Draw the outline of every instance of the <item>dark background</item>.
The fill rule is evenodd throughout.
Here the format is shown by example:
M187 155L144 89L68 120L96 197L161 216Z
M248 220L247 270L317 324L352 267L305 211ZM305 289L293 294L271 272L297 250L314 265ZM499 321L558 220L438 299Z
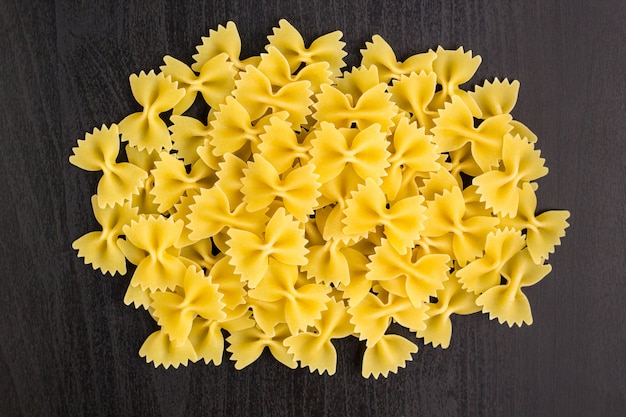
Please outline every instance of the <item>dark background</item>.
M0 193L3 208L0 217L0 414L10 416L131 415L258 415L289 416L322 415L395 416L623 416L625 412L625 242L626 6L622 0L606 1L309 1L118 1L102 7L90 1L34 1L0 0L0 129L3 147L0 156ZM554 272L528 292L536 322L530 327L509 329L481 315L456 318L451 347L445 351L423 345L406 368L386 379L363 379L360 375L360 347L354 338L337 343L339 358L336 376L310 374L308 369L289 370L267 355L243 371L236 371L226 355L222 366L195 364L176 370L155 369L138 356L139 347L155 327L148 314L125 306L122 301L128 277L105 277L84 265L71 248L71 241L97 227L88 204L100 174L81 171L67 162L73 145L94 127L117 122L137 108L128 85L128 75L159 67L166 53L189 63L202 35L231 19L237 23L243 41L243 56L260 53L273 26L284 16L309 40L336 29L344 32L349 65L358 65L360 50L373 34L382 34L401 59L440 45L449 48L465 47L482 56L483 63L469 88L485 79L509 77L521 81L520 97L513 115L535 131L550 174L539 181L538 209L568 209L572 212L566 238L550 260Z

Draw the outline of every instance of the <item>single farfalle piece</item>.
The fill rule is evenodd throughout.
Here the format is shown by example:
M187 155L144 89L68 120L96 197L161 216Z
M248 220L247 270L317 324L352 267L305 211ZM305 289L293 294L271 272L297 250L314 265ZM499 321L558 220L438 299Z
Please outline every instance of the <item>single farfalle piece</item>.
M258 327L252 327L234 332L226 339L230 345L226 350L232 354L230 359L235 362L235 369L242 369L250 365L260 357L266 346L277 361L294 370L298 366L293 354L289 352L287 347L284 342L286 338L291 337L291 334L286 324L278 324L272 334L268 334Z
M288 115L286 120L290 122L293 130L301 131L301 125L306 124L306 117L311 113L312 97L311 82L304 80L292 82L274 90L270 81L258 68L250 65L240 75L240 79L236 81L236 88L232 94L246 110L250 116L251 120L256 120L265 115L268 111L275 112L286 111Z
M255 288L269 269L270 258L288 265L303 265L307 263L306 255L308 251L305 246L306 242L304 231L296 220L281 207L274 214L269 220L262 236L248 231L236 229L229 229L227 234L230 238L227 242L229 248L226 252L231 258L231 264L235 267L235 271L242 275L242 279L247 281L249 288Z
M118 240L124 233L122 229L138 216L137 208L131 206L129 201L123 205L117 205L110 207L101 208L97 203L97 196L93 195L91 200L94 215L99 224L102 226L102 230L90 232L75 240L72 244L72 248L78 251L78 257L84 258L85 264L91 264L94 269L100 269L104 275L108 273L112 275L118 273L122 275L126 274L126 258L123 252L118 245Z
M233 97L230 95L214 114L215 119L210 122L211 130L209 131L210 143L213 148L213 153L219 157L229 153L239 153L244 151L246 160L251 152L257 152L260 141L260 135L265 132L265 127L269 124L271 119L278 118L282 120L286 120L288 116L288 112L284 112L273 113L253 122L253 119L245 107Z
M439 117L434 120L435 127L430 130L434 135L434 140L440 152L446 152L456 150L462 147L467 143L471 143L471 155L483 172L490 171L493 167L497 166L502 154L503 137L513 128L509 123L513 118L508 114L502 114L488 118L480 123L478 127L474 127L474 118L470 109L465 102L458 96L453 96L450 102L445 104L444 108L439 111Z
M249 297L268 302L278 302L284 299L285 320L291 333L296 334L300 331L305 331L308 326L312 326L316 320L320 319L323 311L327 309L326 305L329 300L328 294L330 287L312 282L301 284L297 283L299 275L298 267L294 265L286 265L270 259L269 267L264 277L256 287L248 292Z
M424 198L419 195L405 198L389 205L383 192L373 179L367 178L365 185L360 185L357 191L352 193L352 198L347 201L346 216L343 221L345 225L344 232L349 235L366 236L369 232L373 232L379 224L383 226L384 234L393 248L401 254L405 254L409 248L420 238L420 234L423 229L424 213L426 209L423 204Z
M485 242L484 253L482 257L471 262L462 268L457 269L456 275L460 283L465 290L475 294L479 294L492 287L500 284L501 278L501 269L509 260L524 248L526 242L521 232L510 228L500 229L488 234Z
M336 371L337 359L337 353L331 341L333 339L347 337L353 333L354 327L349 321L350 316L343 302L335 300L331 298L326 304L327 308L322 314L320 319L316 320L312 330L305 331L288 337L284 340L284 345L288 348L288 352L293 355L294 359L300 362L302 367L309 367L310 372L317 371L320 375L326 372L330 375L334 375Z
M160 329L152 333L143 343L139 351L139 356L145 358L148 363L153 362L155 367L162 366L167 369L171 366L177 369L180 365L187 366L189 361L195 362L198 358L191 341L187 340L183 343L179 345L168 336L164 331Z
M335 31L321 36L313 41L307 49L301 34L286 19L280 19L278 27L273 29L273 34L267 37L269 42L266 49L273 47L281 52L288 62L292 73L296 72L303 63L306 66L320 62L327 62L330 70L334 76L339 75L340 71L345 65L343 59L347 54L344 50L345 43L341 39L343 35L340 31Z
M523 183L520 195L520 203L516 217L512 218L505 216L501 217L501 222L505 225L511 226L517 229L526 231L526 239L529 252L535 263L542 263L550 254L554 252L556 246L560 245L561 238L565 235L565 229L570 226L567 220L570 216L569 211L563 210L549 210L535 216L537 202L536 195L531 183Z
M474 92L469 92L469 95L478 106L480 108L483 118L486 118L502 114L510 113L516 104L518 96L520 84L517 80L510 81L506 78L501 81L497 78L492 82L487 81L481 86L477 86Z
M530 305L526 295L522 292L521 288L534 285L546 276L551 270L551 266L547 264L538 264L533 261L528 249L524 249L509 260L503 267L501 272L506 281L504 285L498 285L488 289L476 299L476 304L482 307L483 313L489 313L490 319L497 318L500 323L507 323L511 328L514 324L520 326L524 323L530 325L533 321Z
M147 74L143 71L138 75L134 74L130 76L131 89L136 100L143 108L142 112L133 113L123 119L119 124L119 130L124 141L128 141L130 145L141 150L153 151L170 150L172 146L170 135L166 122L160 118L160 114L172 109L185 96L185 89L178 88L178 84L162 73L156 74L152 70Z
M425 321L425 328L415 331L416 336L423 338L425 344L430 344L434 347L448 348L450 344L452 333L452 322L450 318L452 314L465 315L472 314L482 310L476 303L476 295L463 289L455 273L452 273L449 279L443 283L443 288L437 291L435 299L427 303L428 308L426 312L428 317Z
M318 179L318 175L313 171L315 167L310 164L295 168L284 174L279 174L271 163L258 153L243 171L245 176L241 179L242 185L241 191L244 195L243 200L247 205L247 210L254 212L270 206L276 199L280 199L285 209L297 219L303 222L313 213L317 200L320 195Z
M226 315L223 310L224 305L221 301L222 295L218 290L218 286L212 283L210 278L205 276L202 270L190 265L186 270L182 285L182 295L176 292L156 291L151 294L152 301L151 306L154 310L153 315L164 332L178 345L184 344L189 337L194 319L198 316L208 320L215 320L224 319Z
M472 183L477 186L477 193L481 195L480 200L486 203L486 208L492 208L494 213L500 213L506 216L514 217L518 209L522 183L533 181L548 174L548 168L544 166L544 159L540 157L540 151L535 149L533 145L524 138L507 134L503 137L502 152L502 159L499 169L483 173L473 179Z
M437 75L437 81L442 87L441 91L437 92L433 100L433 109L442 108L444 102L448 101L452 97L456 97L464 102L476 117L480 117L480 109L465 90L463 90L459 87L470 80L482 62L481 56L473 56L471 51L465 52L462 46L455 50L446 50L439 46L436 51L436 57L432 63L432 69Z
M418 307L443 288L444 283L448 278L451 262L450 256L446 254L427 254L420 256L415 260L413 251L408 251L403 255L399 254L389 243L387 239L381 239L381 245L376 247L374 255L370 256L370 261L367 266L369 271L366 276L368 280L377 281L401 280L405 291L414 306Z
M433 118L437 116L437 112L428 108L434 97L437 84L437 77L435 73L422 71L418 73L413 72L408 75L403 75L393 82L393 85L388 89L392 94L392 98L399 108L410 113L412 121L416 121L420 127L430 130L433 126Z
M431 51L414 55L401 62L398 61L395 53L389 44L379 35L374 35L371 42L366 42L366 48L361 50L362 60L362 65L368 67L372 65L377 67L382 82L387 83L394 79L398 79L403 75L408 75L412 73L418 74L423 71L432 72L432 64L437 56L436 52Z
M182 232L184 225L183 221L175 221L161 217L142 217L137 221L133 221L123 228L124 233L129 241L136 247L144 251L146 255L138 264L130 283L131 286L140 286L142 290L149 289L153 291L173 290L182 284L186 271L186 266L178 257L178 250L175 246Z
M442 195L437 195L433 201L428 201L424 223L425 227L422 234L428 237L438 237L452 233L452 246L455 258L462 267L482 254L487 235L495 229L499 222L496 217L486 216L474 216L469 218L465 217L466 210L464 197L459 187L454 187L451 191L445 190Z
M407 362L412 359L412 355L418 351L418 346L401 336L393 334L385 334L373 345L366 348L363 356L362 369L362 376L366 378L373 376L375 380L380 376L387 378L390 372L396 374L399 368L404 368Z
M425 325L424 320L427 320L426 307L423 303L416 307L408 298L389 295L386 301L372 293L368 293L359 303L350 307L348 311L352 316L351 323L355 324L355 331L359 336L359 340L366 340L366 347L373 347L384 335L392 319L405 327L416 330L424 329Z
M271 117L269 124L264 126L265 133L259 136L261 141L258 146L260 155L273 165L280 175L297 164L301 166L305 166L311 158L309 154L311 147L310 143L301 143L298 138L296 132L292 130L290 124L283 119L276 117Z
M324 61L316 62L304 66L294 71L290 67L288 60L276 47L270 45L266 48L268 53L261 54L261 60L257 67L261 72L267 76L273 86L280 87L298 81L309 81L311 92L316 93L320 92L321 85L326 84L331 84L331 79L332 73L329 69L329 63Z
M389 133L394 123L393 118L397 112L397 108L391 98L391 94L387 92L387 84L380 83L365 92L357 99L349 95L330 85L321 85L322 92L316 96L317 100L313 105L315 109L313 116L319 123L328 122L339 128L350 128L354 123L360 129L364 129L373 124L378 123L382 132Z
M212 108L216 107L224 101L225 97L229 95L235 87L234 80L236 72L226 53L222 53L209 60L203 65L197 75L184 63L170 56L164 56L165 65L160 67L163 74L179 84L178 86L185 89L185 95L173 108L173 114L180 114L187 110L194 102L198 93L200 93L207 104Z
M440 155L436 149L436 145L432 142L433 136L426 134L425 128L418 128L417 123L411 122L406 117L402 117L396 126L391 139L392 149L391 154L387 160L390 165L387 169L387 175L383 180L382 189L390 200L395 200L402 190L408 190L410 186L409 182L414 182L416 176L425 176L440 169L440 165L438 161Z
M193 196L195 203L190 206L189 223L187 227L191 230L190 239L198 240L213 237L222 231L232 228L243 230L258 232L262 231L267 221L267 217L264 213L265 210L261 210L251 213L246 209L246 203L240 202L232 210L228 196L218 184L208 189L204 188L200 190L200 194Z
M161 160L155 163L155 169L151 171L154 178L154 185L150 193L155 197L154 201L158 206L159 212L163 213L170 209L179 202L184 195L191 190L197 190L209 188L215 183L216 178L213 170L210 168L201 160L195 162L188 173L183 161L179 160L176 156L168 153L163 153L159 156Z
M196 48L198 53L192 56L195 62L191 67L195 72L200 72L205 64L212 59L224 53L228 56L228 60L233 63L234 67L242 71L248 64L256 65L259 61L259 57L252 57L242 60L240 59L241 47L241 39L235 23L230 20L225 26L219 25L217 30L210 29L208 37L202 37L202 44Z
M69 159L70 163L82 169L89 171L103 171L97 187L97 200L99 208L112 207L117 204L121 204L131 199L132 194L138 194L144 180L148 177L148 173L141 168L129 162L116 162L120 147L120 139L117 125L113 124L109 127L103 126L99 129L94 129L93 133L87 133L84 140L77 140L78 146L73 148L73 154Z
M319 177L320 183L326 183L340 175L349 164L363 180L370 178L377 180L386 174L385 170L389 165L388 158L390 154L387 150L389 144L384 133L380 131L380 125L374 124L362 130L344 128L338 129L331 123L323 122L320 127L314 132L315 137L311 140L311 163Z

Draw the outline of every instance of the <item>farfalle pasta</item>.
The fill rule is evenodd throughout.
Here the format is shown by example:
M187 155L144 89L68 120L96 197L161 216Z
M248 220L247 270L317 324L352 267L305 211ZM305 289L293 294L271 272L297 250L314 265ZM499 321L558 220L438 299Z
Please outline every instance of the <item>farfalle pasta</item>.
M187 341L192 328L193 322L196 317L201 317L207 320L217 320L224 319L226 315L223 311L224 304L220 301L223 296L218 290L218 286L211 282L211 277L206 277L202 271L194 266L189 266L186 271L182 285L182 295L175 292L161 291L155 291L151 293L153 314L161 328L173 341L180 345Z
M93 195L91 200L94 215L99 224L102 226L102 230L90 232L84 235L73 242L72 247L78 251L78 256L84 258L86 264L92 264L94 269L100 269L104 274L109 273L113 275L117 273L126 274L126 258L122 250L119 245L120 236L124 235L123 227L138 216L138 210L128 202L122 205L116 205L112 207L101 208L98 203L97 195Z
M203 64L198 75L182 62L172 57L168 56L164 57L165 65L160 67L163 74L177 83L179 87L184 89L185 93L181 100L172 108L173 114L181 114L191 106L195 100L198 93L202 94L204 101L210 106L214 107L220 104L224 99L231 92L234 87L234 72L233 63L229 61L227 53L222 53L212 58Z
M178 87L177 83L163 73L156 74L151 70L148 74L141 72L138 76L134 74L130 76L130 83L133 95L139 104L143 107L143 111L130 114L119 123L119 130L124 141L128 141L131 146L136 148L140 151L145 150L151 152L171 149L172 145L170 134L167 124L159 115L173 108L185 96L185 90Z
M130 88L141 109L113 125L95 129L76 144L69 162L87 171L103 171L90 205L100 228L74 240L73 247L85 263L110 275L132 272L123 302L146 310L160 328L146 338L138 353L156 366L174 367L200 361L220 365L226 352L238 370L253 364L266 350L288 368L307 367L313 372L335 374L338 364L333 340L353 336L364 343L361 374L365 377L385 377L406 366L418 349L417 339L446 349L452 341L452 315L481 312L510 326L533 323L530 302L522 290L542 280L552 269L546 261L565 234L569 212L560 209L537 213L536 181L549 172L537 146L537 135L511 115L521 83L497 78L469 91L461 87L472 78L482 59L468 51L438 48L398 61L392 47L378 34L364 46L361 65L344 71L342 32L327 33L308 44L291 24L281 19L260 56L241 57L241 39L233 21L204 37L191 65L167 55L159 70L130 75ZM405 327L412 336L393 334L392 322Z
M84 140L79 140L77 147L73 148L73 154L70 158L71 163L87 171L102 171L103 175L99 181L96 197L99 208L112 207L121 204L128 200L142 188L143 182L148 176L147 172L132 163L126 162L116 162L120 147L118 126L114 125L109 128L103 126L100 130L94 129L93 134L87 133Z

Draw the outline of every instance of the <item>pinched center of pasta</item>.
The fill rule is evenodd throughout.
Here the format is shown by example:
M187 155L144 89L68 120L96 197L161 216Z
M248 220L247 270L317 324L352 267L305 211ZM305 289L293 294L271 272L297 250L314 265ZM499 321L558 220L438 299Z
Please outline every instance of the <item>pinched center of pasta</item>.
M277 360L290 368L309 367L312 372L335 374L337 357L332 339L354 336L365 342L362 371L364 377L394 374L419 350L413 341L388 331L392 320L434 346L449 347L452 332L451 315L482 312L510 326L532 323L531 307L521 288L537 283L551 271L546 260L564 235L569 212L556 209L536 215L536 180L548 174L532 131L511 116L520 82L496 79L467 92L459 87L472 78L482 59L468 52L439 48L398 61L391 47L378 34L363 48L361 66L342 73L345 55L341 32L325 34L306 46L298 30L282 19L262 55L241 59L239 31L232 21L204 37L191 66L167 55L159 71L130 76L131 90L140 108L116 124L89 132L74 150L69 162L85 170L103 172L91 205L102 230L89 232L72 243L81 258L104 273L126 275L128 261L135 266L124 301L147 310L160 326L145 342L138 353L156 366L173 367L201 360L220 365L226 348L238 370L253 363L266 347ZM190 116L189 109L204 105L209 110L206 121ZM126 161L119 162L120 145L125 143Z

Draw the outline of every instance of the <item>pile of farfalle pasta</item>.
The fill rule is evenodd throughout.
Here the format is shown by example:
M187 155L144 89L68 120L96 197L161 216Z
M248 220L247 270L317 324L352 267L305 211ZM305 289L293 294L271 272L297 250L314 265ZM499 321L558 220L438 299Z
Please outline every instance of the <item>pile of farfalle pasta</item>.
M433 346L449 347L452 331L451 315L481 312L510 326L533 323L530 306L522 288L536 284L552 270L545 261L564 235L570 213L556 209L536 215L536 180L549 172L535 147L537 136L510 114L517 100L519 82L495 79L469 91L460 88L476 71L482 59L468 52L438 48L398 61L391 47L378 35L365 45L360 66L346 71L341 31L318 37L307 48L299 31L282 19L261 55L242 59L240 37L232 21L204 37L190 66L168 55L159 70L130 76L130 87L139 107L118 123L95 129L75 146L69 162L87 171L103 171L90 205L102 229L88 233L72 243L81 258L104 273L126 275L128 261L135 267L123 302L146 309L160 327L146 339L138 353L156 366L173 367L202 360L219 366L227 350L237 370L252 364L267 347L276 359L290 368L307 367L312 371L336 373L337 353L331 340L353 336L363 341L362 376L378 378L403 367L418 349L415 341L389 331L393 321ZM204 105L206 120L188 116Z

